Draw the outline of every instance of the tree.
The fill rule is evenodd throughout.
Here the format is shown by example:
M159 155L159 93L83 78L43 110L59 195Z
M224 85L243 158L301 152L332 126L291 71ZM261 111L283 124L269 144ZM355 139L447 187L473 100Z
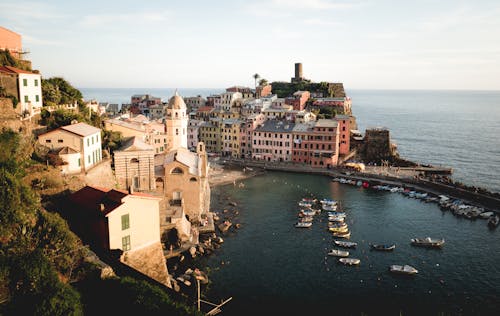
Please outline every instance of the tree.
M267 79L263 78L259 81L259 86L266 86L268 83Z
M255 83L255 90L257 86L257 81L260 77L261 76L257 73L256 72L253 76Z

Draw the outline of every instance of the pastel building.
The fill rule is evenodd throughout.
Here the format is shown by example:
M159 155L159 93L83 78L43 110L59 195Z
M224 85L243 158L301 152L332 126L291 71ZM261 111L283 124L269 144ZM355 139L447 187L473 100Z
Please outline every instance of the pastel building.
M17 107L19 114L24 118L30 118L35 115L40 114L43 103L42 99L41 78L41 74L23 70L9 66L0 66L0 73L1 77L10 77L14 79L16 89L13 84L9 91L9 86L5 90L18 98L19 103ZM0 86L4 86L2 79Z
M261 126L257 127L253 132L252 143L252 158L258 160L263 160L273 162L292 161L292 149L293 137L292 132L294 128L294 124L286 121L271 120L266 122Z
M71 153L70 155L60 156L68 165L70 169L66 172L78 172L85 171L93 167L102 160L101 141L101 130L85 123L78 123L67 125L38 136L38 142L52 150L57 150L61 153ZM59 150L67 147L67 150L60 152Z
M285 103L291 105L292 105L294 110L299 110L299 111L303 110L306 104L310 97L310 92L308 91L298 91L294 93L292 97L289 97L285 99Z
M337 165L338 161L339 147L339 140L338 123L334 120L321 119L315 122L302 123L296 124L293 130L293 148L292 161L299 163L304 163L316 168L329 168Z
M227 119L222 122L221 131L222 153L223 156L229 156L235 158L240 158L240 144L241 126L243 122L242 120L232 118L234 119Z
M22 39L21 35L10 30L0 26L0 50L8 50L14 58L20 59L23 53L22 46Z
M180 148L188 148L187 141L187 129L189 117L187 115L186 110L187 110L185 102L183 100L176 91L174 95L169 100L168 104L166 108L166 115L165 122L166 126L167 142L167 152L173 149Z
M247 117L244 122L241 126L240 133L240 154L241 158L252 158L252 139L254 130L265 123L265 116L262 114L252 114Z
M350 116L346 115L336 115L334 119L338 122L339 138L339 154L341 155L345 155L349 154L350 150Z

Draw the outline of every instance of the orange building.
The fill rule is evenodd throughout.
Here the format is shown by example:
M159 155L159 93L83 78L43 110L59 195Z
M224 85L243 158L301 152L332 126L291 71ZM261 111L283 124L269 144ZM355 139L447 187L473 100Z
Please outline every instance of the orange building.
M310 96L310 92L308 91L298 91L294 93L292 97L289 97L285 99L285 104L292 105L294 110L298 110L299 111L303 110L307 101L309 100Z
M336 115L334 119L338 122L339 136L339 154L341 155L345 155L349 153L350 149L350 117L347 115Z
M5 28L0 26L0 49L5 50L9 50L12 55L16 58L19 59L21 58L22 48L22 40L21 35L14 32Z

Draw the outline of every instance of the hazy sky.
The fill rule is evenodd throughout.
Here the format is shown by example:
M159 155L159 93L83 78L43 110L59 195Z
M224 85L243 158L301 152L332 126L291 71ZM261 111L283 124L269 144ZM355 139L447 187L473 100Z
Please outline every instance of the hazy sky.
M318 81L343 81L346 88L403 89L465 89L500 90L500 0L412 0L361 0L357 1L315 0L151 1L94 1L50 1L1 0L0 5L0 25L21 34L34 68L41 70L44 77L62 76L78 87L217 88L235 84L253 86L252 74L257 73L269 80L289 80L293 75L293 62L302 62L305 77Z

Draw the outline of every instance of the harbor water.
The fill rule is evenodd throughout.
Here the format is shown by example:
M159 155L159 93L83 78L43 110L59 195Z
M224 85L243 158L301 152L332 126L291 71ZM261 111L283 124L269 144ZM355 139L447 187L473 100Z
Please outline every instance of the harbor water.
M253 312L257 315L294 313L304 312L307 316L338 312L342 314L427 315L441 312L456 314L494 314L500 310L500 239L497 231L489 230L485 220L468 220L440 210L437 204L411 199L399 193L377 191L334 182L326 176L273 172L269 172L264 175L245 180L244 187L230 185L213 188L213 210L229 208L228 201L237 202L239 214L235 221L243 225L234 235L225 237L223 247L205 260L210 272L211 285L206 295L212 302L232 296L233 300L223 308L225 315L238 315ZM299 208L297 203L302 197L332 198L340 201L347 214L346 221L351 232L350 240L358 243L357 249L349 249L350 257L361 259L360 266L346 266L338 263L338 258L327 256L327 252L335 247L332 235L327 230L327 213L316 215L311 228L294 228ZM410 245L410 238L427 236L446 239L443 249L430 249ZM388 267L394 264L401 265L408 264L418 269L419 273L414 276L401 276L390 274ZM370 250L369 243L397 244L394 252L381 252Z

